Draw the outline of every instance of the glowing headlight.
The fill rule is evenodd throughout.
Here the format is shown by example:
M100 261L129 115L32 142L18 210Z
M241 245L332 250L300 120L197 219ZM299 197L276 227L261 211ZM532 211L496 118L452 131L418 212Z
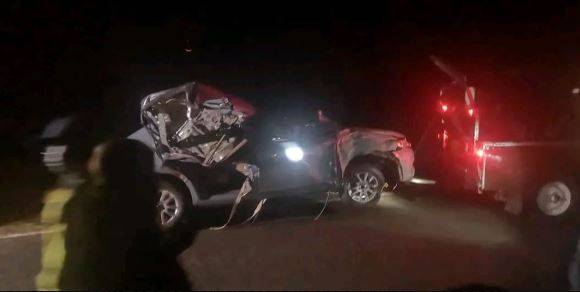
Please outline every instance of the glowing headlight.
M296 146L289 146L289 147L285 149L285 154L287 158L291 161L296 162L302 160L304 155L303 151L300 147Z

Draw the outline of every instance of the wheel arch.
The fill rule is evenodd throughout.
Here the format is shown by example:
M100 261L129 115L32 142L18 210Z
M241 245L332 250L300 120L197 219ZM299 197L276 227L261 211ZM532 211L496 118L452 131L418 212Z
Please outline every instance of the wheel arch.
M529 170L525 173L523 181L523 190L529 195L530 193L535 195L535 194L543 185L552 181L562 181L567 183L571 183L572 185L577 187L580 186L580 173L579 173L569 166L558 164L557 166L547 167L533 167L527 168L532 170Z
M394 185L400 182L400 165L395 156L389 153L386 157L373 154L369 154L357 156L350 160L347 165L343 174L343 178L344 177L348 176L354 167L361 164L372 164L377 166L385 178L389 185Z
M196 191L194 186L191 180L190 180L184 175L178 171L167 167L165 167L156 172L160 180L166 180L171 183L172 183L186 191L187 191L191 200L191 205L195 205L199 202L199 198Z

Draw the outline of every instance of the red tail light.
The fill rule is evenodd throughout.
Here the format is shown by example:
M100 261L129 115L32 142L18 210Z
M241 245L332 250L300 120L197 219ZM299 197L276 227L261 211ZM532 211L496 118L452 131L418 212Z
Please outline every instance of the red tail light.
M407 148L411 147L411 144L405 139L401 139L403 140L398 140L397 143L397 150L404 149L402 148Z
M442 104L441 107L441 111L443 112L447 112L449 108L447 104Z

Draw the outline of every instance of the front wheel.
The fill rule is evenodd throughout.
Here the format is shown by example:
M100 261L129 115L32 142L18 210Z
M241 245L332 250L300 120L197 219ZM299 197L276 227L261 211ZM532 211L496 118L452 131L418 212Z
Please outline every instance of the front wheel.
M383 188L385 184L385 179L383 173L375 166L371 164L363 164L356 166L347 173L347 181L345 193L343 197L346 202L352 205L361 206L376 205L380 199Z
M157 222L162 231L167 231L172 230L183 223L186 216L185 215L189 209L187 197L186 198L185 193L176 186L166 181L161 181L158 190L159 200L157 204Z

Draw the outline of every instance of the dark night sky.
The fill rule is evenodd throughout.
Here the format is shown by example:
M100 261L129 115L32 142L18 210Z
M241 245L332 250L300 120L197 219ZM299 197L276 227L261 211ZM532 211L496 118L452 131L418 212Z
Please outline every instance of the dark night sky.
M429 63L429 54L437 54L486 84L495 84L495 91L503 92L503 86L489 81L491 75L514 87L512 91L524 92L534 99L566 92L579 79L580 28L580 7L577 2L545 2L543 6L532 7L511 1L492 3L390 1L385 6L351 2L343 7L328 4L318 7L300 5L295 2L276 3L255 7L239 4L208 8L197 4L183 5L156 4L149 6L142 3L117 5L110 2L95 4L14 3L4 10L0 22L3 64L0 68L0 121L0 133L16 138L36 132L49 118L81 108L102 108L109 126L121 134L134 129L138 120L138 101L146 94L197 79L249 99L267 108L275 104L296 103L312 103L339 113L344 124L378 126L404 131L415 141L425 127L440 87L450 80Z

